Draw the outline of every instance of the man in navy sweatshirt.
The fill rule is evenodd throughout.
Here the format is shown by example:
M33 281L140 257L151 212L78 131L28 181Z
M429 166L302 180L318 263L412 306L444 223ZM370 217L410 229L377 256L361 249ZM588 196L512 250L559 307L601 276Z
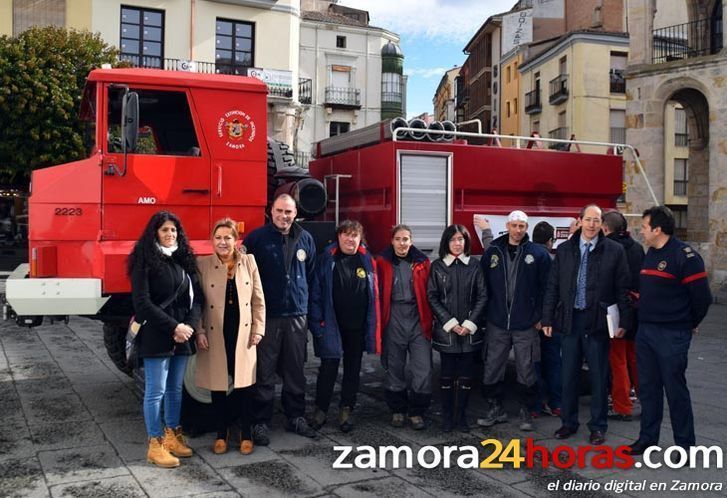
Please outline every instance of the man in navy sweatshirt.
M658 444L663 412L663 393L666 392L675 444L685 448L695 445L694 422L690 396L685 375L691 339L699 324L705 316L712 300L703 260L695 250L673 236L675 223L673 213L666 206L655 206L643 212L641 228L643 237L648 248L640 274L639 329L636 339L640 391L639 395L642 405L641 426L638 440L630 445L632 455L642 454L647 448Z

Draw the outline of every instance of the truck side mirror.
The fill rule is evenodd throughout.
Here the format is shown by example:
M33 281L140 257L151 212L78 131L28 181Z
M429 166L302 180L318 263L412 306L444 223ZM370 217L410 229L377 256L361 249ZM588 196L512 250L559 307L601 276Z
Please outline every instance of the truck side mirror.
M123 138L123 150L124 154L135 151L137 145L139 122L138 124L139 108L139 100L138 93L134 92L128 92L124 94L122 105L122 109L121 126Z

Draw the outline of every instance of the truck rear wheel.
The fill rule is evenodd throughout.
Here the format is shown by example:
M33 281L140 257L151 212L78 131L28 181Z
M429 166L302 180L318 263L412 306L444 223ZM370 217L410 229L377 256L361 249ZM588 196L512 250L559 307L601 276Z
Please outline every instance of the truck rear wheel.
M267 177L268 181L267 185L268 205L272 203L274 194L280 183L274 176L280 169L295 166L295 158L293 153L287 144L268 138L267 145Z
M126 334L128 327L128 322L113 321L115 322L104 322L103 327L104 344L106 348L109 357L118 369L127 375L132 376L132 369L127 365L126 356Z

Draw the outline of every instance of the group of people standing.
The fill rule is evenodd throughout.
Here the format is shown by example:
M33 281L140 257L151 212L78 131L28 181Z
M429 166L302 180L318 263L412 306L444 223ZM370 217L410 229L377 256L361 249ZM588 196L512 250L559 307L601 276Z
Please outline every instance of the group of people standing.
M509 213L506 233L495 239L484 222L482 241L486 251L480 260L471 257L472 238L466 226L455 224L444 229L435 262L414 246L412 229L402 224L391 229L391 245L375 257L364 244L364 227L357 221L345 220L336 229L336 239L318 255L311 235L295 222L297 214L295 199L283 194L273 201L270 222L246 235L241 251L237 249L239 236L234 220L219 220L212 231L214 254L195 259L178 218L167 211L154 214L131 254L128 267L137 322L143 323L138 339L145 375L144 415L149 438L148 461L164 467L179 466L179 458L192 455L180 428L182 383L188 358L197 352L196 385L210 390L217 434L212 451L223 454L238 433L241 454L270 441L276 378L282 377L282 402L286 430L311 438L325 425L341 360L343 371L337 424L342 432L353 430L363 351L379 354L386 373L384 393L394 427L426 428L425 416L432 399L432 350L439 351L442 431L469 431L467 409L479 356L484 360L483 392L489 407L477 424L487 427L508 420L503 407L505 369L510 350L514 349L521 430L533 430L533 414L545 407L563 420L556 438L567 438L578 430L578 378L584 356L589 366L591 393L590 443L603 445L607 426L609 377L615 412L626 419L631 409L629 390L637 385L643 406L641 435L631 448L635 454L658 442L664 390L667 394L677 445L694 445L693 419L684 373L690 336L705 314L711 301L702 259L691 248L673 237L674 220L668 208L657 206L644 213L642 226L648 254L628 234L622 214L602 213L597 205L586 206L579 217L580 228L553 253L554 228L540 224L534 229L535 243L528 238L528 216L520 210ZM313 414L305 419L305 361L308 330L320 361ZM609 338L606 311L615 304L621 314L614 340Z

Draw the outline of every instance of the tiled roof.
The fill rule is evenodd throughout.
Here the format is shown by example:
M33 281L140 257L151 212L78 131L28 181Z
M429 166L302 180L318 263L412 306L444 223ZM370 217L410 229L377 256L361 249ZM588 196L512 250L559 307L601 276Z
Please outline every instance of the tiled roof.
M354 26L363 27L371 27L361 22L343 15L331 12L324 13L316 11L304 11L300 13L302 19L307 20Z

